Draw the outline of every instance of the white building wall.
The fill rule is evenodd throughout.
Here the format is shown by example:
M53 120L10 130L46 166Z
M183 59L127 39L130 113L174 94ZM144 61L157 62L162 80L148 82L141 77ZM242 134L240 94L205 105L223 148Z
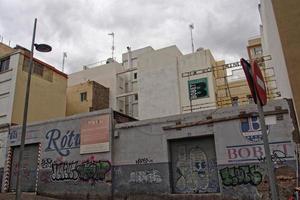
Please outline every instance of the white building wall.
M139 115L139 119L147 119L167 116L181 113L180 112L180 103L178 79L178 57L182 56L181 52L180 52L176 46L172 46L165 48L161 49L141 55L138 60L138 80L139 88L138 92L139 96L138 105Z
M179 75L178 75L180 86L181 111L184 113L191 112L190 105L191 103L193 109L200 109L202 110L207 109L211 109L216 107L215 83L212 70L208 73L204 73L197 75L190 76L190 81L206 78L208 86L208 96L200 98L190 101L188 84L189 80L188 77L182 77L182 73L189 72L195 70L211 68L215 63L213 56L209 50L203 50L193 53L182 56L179 60Z
M4 72L0 73L0 125L2 124L11 123L12 112L13 108L13 104L15 89L16 80L17 70L19 63L20 53L15 53L17 54L13 54L10 56L9 71Z
M117 111L119 110L118 104L116 99L116 95L122 93L123 93L124 87L122 87L117 79L117 72L121 70L122 68L121 64L116 62L95 67L91 68L70 74L68 80L68 86L72 86L81 83L87 82L88 80L95 81L104 86L108 88L109 88L109 107Z
M261 20L263 25L262 30L262 46L264 55L271 55L272 59L270 61L266 62L266 66L274 67L278 90L280 91L281 97L286 98L292 98L292 93L289 81L286 65L283 53L280 39L273 9L271 0L261 0L260 5L261 3L260 10Z

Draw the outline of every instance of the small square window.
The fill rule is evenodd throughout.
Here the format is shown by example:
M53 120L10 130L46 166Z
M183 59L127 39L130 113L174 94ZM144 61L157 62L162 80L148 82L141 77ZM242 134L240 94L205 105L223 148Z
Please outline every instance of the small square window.
M135 94L134 96L134 100L137 101L138 99L138 94Z
M3 72L9 69L9 66L10 58L7 58L0 61L0 72Z
M81 102L86 101L87 101L87 92L83 92L81 93L80 94L80 98Z

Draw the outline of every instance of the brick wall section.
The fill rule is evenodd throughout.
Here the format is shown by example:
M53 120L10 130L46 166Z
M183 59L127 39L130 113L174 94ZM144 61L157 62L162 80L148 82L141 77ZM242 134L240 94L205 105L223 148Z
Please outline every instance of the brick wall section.
M109 88L107 88L98 83L94 81L93 82L93 89L92 106L92 110L99 110L109 108Z

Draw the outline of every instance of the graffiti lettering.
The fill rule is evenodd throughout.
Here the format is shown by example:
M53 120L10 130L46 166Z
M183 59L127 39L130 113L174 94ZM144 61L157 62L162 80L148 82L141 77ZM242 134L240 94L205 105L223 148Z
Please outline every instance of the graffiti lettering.
M44 168L51 168L52 166L52 162L53 162L51 158L44 158L46 159L42 159L41 163L41 167Z
M80 144L80 134L74 134L74 130L70 131L68 130L65 135L62 136L61 131L58 129L53 129L49 131L48 131L46 135L46 139L48 139L48 144L46 149L44 150L47 151L56 151L62 156L67 156L70 154L70 150L69 149L75 148L79 148Z
M48 168L50 164L52 170L51 179L53 181L66 181L70 180L74 181L78 180L91 182L92 184L96 182L97 181L102 181L105 179L105 175L110 171L111 167L111 165L109 161L104 161L86 160L80 163L77 161L52 161L52 159L48 158L47 159L43 159L43 163L42 168Z
M282 152L284 151L278 150L273 150L271 157L272 162L278 164L282 164L286 162L286 157L287 157L286 153ZM263 156L261 156L257 158L259 162L265 162L266 158Z
M220 175L224 186L234 186L246 184L249 184L257 186L258 185L262 182L262 178L263 178L262 174L260 171L261 169L256 165L243 165L245 166L241 166L227 167L220 170Z
M136 164L144 164L153 163L153 160L149 158L139 158L136 160Z
M106 173L110 171L111 167L111 165L109 161L85 161L77 166L76 169L77 172L80 180L86 181L90 181L93 183L100 180L103 181L105 178Z
M259 144L255 145L244 145L228 146L226 150L226 152L228 159L225 163L235 163L239 162L240 163L244 162L246 163L253 162L257 162L258 157L259 158L263 158L265 157L265 153L264 149L263 144ZM270 143L270 151L279 154L276 156L281 158L284 154L286 159L287 158L293 158L294 156L294 148L292 143L286 143L282 142L284 143ZM278 159L274 159L277 160L278 162Z
M78 161L73 161L69 162L62 162L58 163L54 162L52 164L52 172L51 179L54 181L73 180L77 180L78 178L78 173L76 169L76 167L78 163Z
M136 171L130 173L130 178L129 183L141 183L150 184L154 183L157 184L162 182L162 178L159 171L155 169L150 169L152 170Z

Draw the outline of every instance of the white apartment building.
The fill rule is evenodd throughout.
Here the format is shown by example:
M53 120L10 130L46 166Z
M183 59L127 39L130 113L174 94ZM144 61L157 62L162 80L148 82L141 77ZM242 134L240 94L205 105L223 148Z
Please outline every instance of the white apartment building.
M266 63L266 67L274 67L277 82L277 86L282 98L292 98L292 92L288 75L287 68L284 56L281 42L276 21L272 4L272 0L260 0L259 10L261 19L263 25L260 26L261 37L262 41L262 48L265 55L271 55L272 59Z
M87 68L83 70L69 75L68 86L71 86L88 81L95 81L104 86L110 88L110 107L118 111L138 119L148 119L189 112L202 109L216 108L215 82L213 73L193 73L194 70L210 70L216 63L209 49L198 49L196 52L184 55L175 45L156 50L149 46L142 49L132 50L128 47L128 51L122 55L122 64L115 62L91 68Z
M125 93L117 95L118 101L125 101L125 113L139 119L148 119L189 112L195 109L199 109L216 108L216 103L215 86L214 84L213 73L192 74L192 71L202 69L204 70L212 67L216 63L210 51L201 49L194 53L183 55L175 45L161 49L155 50L151 47L130 51L123 55L123 71L118 73L118 77L122 77L126 82ZM185 75L190 73L190 77Z

